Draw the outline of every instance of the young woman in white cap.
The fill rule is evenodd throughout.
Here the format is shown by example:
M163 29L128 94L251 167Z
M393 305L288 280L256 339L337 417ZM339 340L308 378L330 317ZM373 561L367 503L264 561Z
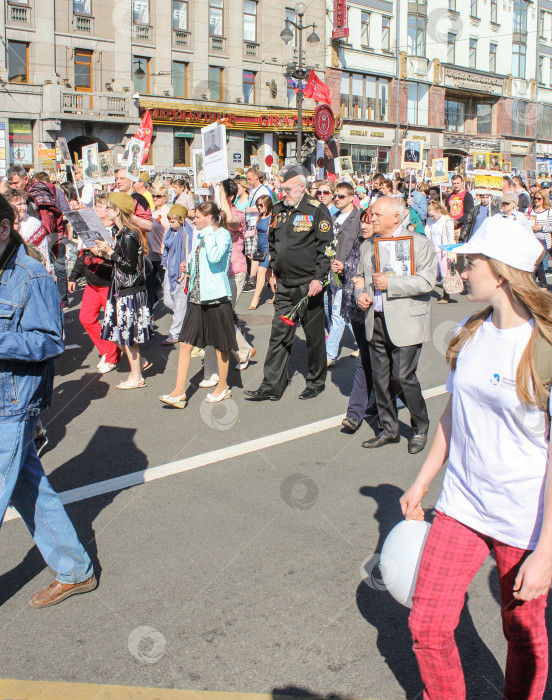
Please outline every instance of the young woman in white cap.
M508 643L504 697L513 700L542 699L547 679L548 645L545 617L546 600L552 577L552 484L548 478L549 427L544 414L549 405L550 377L541 377L536 366L537 357L552 356L552 296L535 285L532 274L544 251L533 233L513 220L491 217L475 232L469 242L455 247L453 252L467 255L467 265L461 276L467 283L469 299L486 307L461 323L447 350L447 360L451 368L447 384L450 396L428 455L416 480L400 500L405 519L423 520L422 498L448 458L443 486L421 560L409 623L427 700L465 697L464 677L454 635L469 583L493 549L499 577L503 630Z

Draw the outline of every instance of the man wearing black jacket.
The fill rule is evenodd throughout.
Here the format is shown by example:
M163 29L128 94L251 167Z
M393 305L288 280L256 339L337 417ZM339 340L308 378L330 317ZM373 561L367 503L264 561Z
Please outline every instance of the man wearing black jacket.
M332 221L326 206L306 193L306 178L300 165L288 166L283 179L284 200L275 205L268 233L270 264L274 274L270 283L276 290L274 304L274 316L268 350L264 367L264 377L259 390L244 392L252 400L280 400L288 381L288 363L296 328L295 321L300 318L306 336L308 360L308 374L305 388L298 398L305 399L314 398L324 390L327 367L325 341L323 296L322 291L327 279L331 260L326 254L326 249L332 241ZM293 314L293 309L307 294L307 298Z

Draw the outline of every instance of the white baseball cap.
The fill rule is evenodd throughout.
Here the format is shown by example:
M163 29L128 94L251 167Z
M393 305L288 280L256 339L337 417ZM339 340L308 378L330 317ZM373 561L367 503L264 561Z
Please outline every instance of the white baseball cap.
M545 250L532 231L515 220L497 215L486 219L466 243L439 246L443 249L460 255L481 254L508 265L513 268L529 272L533 272L537 263L543 257Z

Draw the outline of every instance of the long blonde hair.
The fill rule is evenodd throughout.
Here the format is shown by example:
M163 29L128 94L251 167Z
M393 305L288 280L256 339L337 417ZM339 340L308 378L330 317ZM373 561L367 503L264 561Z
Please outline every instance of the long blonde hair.
M143 255L146 256L148 252L147 234L135 224L132 222L131 216L119 209L119 212L117 216L120 222L121 226L131 230L139 235L139 239L141 243L143 250Z
M523 305L534 321L531 337L520 359L516 374L516 389L519 400L523 403L537 406L542 410L547 410L550 388L545 385L546 377L540 377L537 372L535 359L537 341L544 341L552 345L552 294L538 287L531 273L519 270L488 257L489 265L495 274L504 278L514 298ZM463 347L468 344L484 321L493 312L493 307L489 306L470 317L460 331L450 342L447 349L446 359L451 369L455 371L458 356Z

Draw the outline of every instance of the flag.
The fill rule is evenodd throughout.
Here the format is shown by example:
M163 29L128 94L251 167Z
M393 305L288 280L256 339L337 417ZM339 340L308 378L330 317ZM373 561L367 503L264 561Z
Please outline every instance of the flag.
M287 81L288 87L293 88L296 94L298 92L299 86L299 81L294 77L288 77ZM306 81L302 81L302 87L303 91L304 91L307 84Z
M307 98L311 98L315 100L315 102L324 102L330 105L331 101L331 96L329 88L318 78L313 70L311 70L307 84L303 94Z
M135 138L145 142L142 160L142 165L147 161L152 138L153 126L151 114L148 108L142 119L140 126L135 134Z

